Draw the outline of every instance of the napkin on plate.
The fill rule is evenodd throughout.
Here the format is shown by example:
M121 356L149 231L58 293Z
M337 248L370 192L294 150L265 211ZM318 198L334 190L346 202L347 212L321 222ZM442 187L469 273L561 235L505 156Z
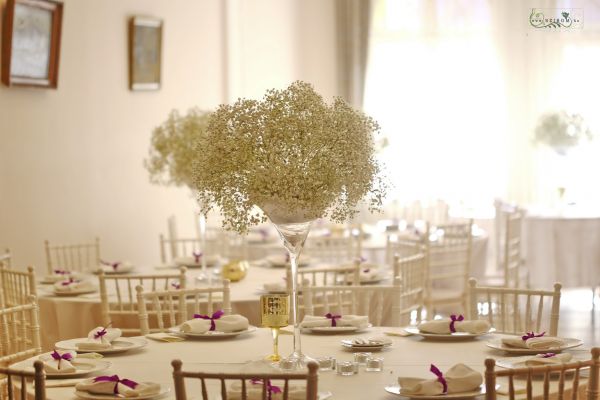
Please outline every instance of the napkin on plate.
M362 264L360 268L359 275L360 282L361 281L370 281L376 279L379 275L379 269L376 265L370 264Z
M554 354L556 353L547 353L543 354L538 354L529 358L525 362L525 366L534 366L552 364L560 364L567 363L572 360L572 355L568 353Z
M72 277L67 279L59 281L54 284L54 292L77 292L81 291L96 290L94 285L90 280L76 279Z
M52 353L39 356L38 359L44 363L44 372L54 374L68 373L72 373L76 372L76 369L71 362L77 357L77 353L74 351L60 351L54 350Z
M180 328L181 332L201 334L211 331L215 331L228 333L233 332L243 331L248 329L249 323L248 319L243 316L238 314L228 315L223 315L222 312L217 312L212 314L212 316L204 315L195 315L195 318L187 321L182 324Z
M101 376L87 379L75 385L76 390L83 391L94 394L111 394L116 396L114 397L133 397L150 396L159 394L161 389L160 384L148 382L139 383L128 379L123 379L116 375L110 376Z
M473 334L480 334L488 332L490 328L489 322L484 320L465 320L460 316L452 316L448 318L424 322L418 325L419 331L424 333L443 334L448 334L452 333L452 329L453 327L455 332L463 332Z
M562 339L557 337L545 336L545 332L537 335L533 332L530 332L520 337L502 338L502 344L509 347L526 349L537 350L544 350L558 348L562 347L566 342Z
M205 258L207 267L216 264L218 261L218 257L214 255L205 255L201 253L196 253L196 255L189 256L185 257L178 257L174 258L173 263L178 266L198 266L202 265L202 259Z
M284 280L283 282L278 282L264 283L263 286L264 290L268 292L287 292L287 284Z
M473 391L478 389L483 381L482 375L464 364L460 363L452 367L444 374L432 364L430 370L437 378L429 379L406 377L397 378L401 388L401 394L410 395L426 395L426 396L467 392Z
M133 271L135 267L132 263L128 261L120 262L121 261L114 262L110 262L101 260L101 268L107 273L115 273L119 272L124 273Z
M390 340L389 338L382 336L378 337L371 337L366 339L362 338L356 338L352 340L352 344L356 346L374 346L387 345L392 344L391 338Z
M111 348L111 342L120 337L122 334L121 330L117 328L97 327L90 331L86 341L79 342L75 343L78 350L103 350Z
M252 379L246 382L246 388L247 400L262 400L263 380ZM288 400L306 400L306 389L305 385L294 384L290 382L288 388ZM227 393L227 398L233 400L242 400L242 386L241 382L235 381L229 387ZM270 399L275 400L279 400L283 398L283 393L284 387L282 383L280 386L273 384L267 379L267 385L268 395L270 391Z
M81 274L77 272L71 271L64 269L61 268L53 270L53 273L44 277L44 281L50 283L55 283L61 281L68 280L68 278L81 279Z
M306 315L300 325L301 328L335 327L356 327L360 329L368 327L369 321L368 316L348 315L340 315L329 313L324 316L320 316Z

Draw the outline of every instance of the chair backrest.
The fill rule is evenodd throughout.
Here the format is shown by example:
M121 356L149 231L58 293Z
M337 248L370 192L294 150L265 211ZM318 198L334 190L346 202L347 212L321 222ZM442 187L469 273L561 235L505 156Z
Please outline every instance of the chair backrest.
M303 284L307 282L312 286L322 286L343 284L360 285L360 272L361 260L355 260L345 265L338 266L316 267L304 268L298 270L298 282ZM291 269L287 268L287 276L288 290L291 290Z
M306 240L304 253L323 262L338 264L351 261L361 256L360 252L362 247L362 234L355 235L350 234L346 236L311 236Z
M550 336L556 336L558 331L561 291L562 284L554 283L554 290L547 291L543 290L477 286L477 280L472 278L469 281L469 297L470 301L469 312L469 319L487 319L494 328L500 333L520 334L530 331L538 332L542 330L548 332ZM544 311L545 303L547 311Z
M521 286L520 269L522 262L521 252L522 244L522 224L524 216L524 211L520 209L516 209L512 212L504 213L504 246L502 259L502 263L505 287L517 287Z
M368 315L370 323L376 326L389 325L399 327L401 307L400 301L401 291L400 277L394 277L394 285L336 286L325 286L313 287L309 285L303 286L302 298L305 315L324 315L329 312L341 314ZM391 315L391 323L385 323L384 319L386 315ZM385 312L386 305L391 304L391 313Z
M36 360L33 364L34 372L22 370L12 370L8 367L0 367L0 377L4 376L6 377L0 380L0 399L12 400L23 399L31 399L31 396L24 395L27 393L28 379L33 379L34 400L46 400L45 382L44 363L40 360ZM17 397L15 390L15 384L18 386L20 395Z
M404 326L413 323L417 323L421 322L422 311L424 306L424 297L426 270L425 253L420 253L410 256L401 258L397 254L394 259L394 277L399 277L401 286L400 313L400 324Z
M271 397L268 392L271 384L281 385L281 400L289 400L290 381L306 381L306 400L317 400L318 388L318 364L315 362L308 362L308 371L305 373L220 373L190 372L182 370L182 362L179 360L172 361L175 392L176 400L187 400L185 382L185 378L200 379L201 388L200 392L203 400L209 400L208 381L217 381L220 389L221 398L225 399L229 398L228 394L227 381L239 382L241 393L237 393L242 400L248 398L248 387L262 381L262 399L267 399ZM282 385L277 381L284 381Z
M30 296L28 304L20 305L12 307L0 309L0 365L9 364L41 353L40 341L39 310L35 296Z
M588 400L599 400L600 362L600 348L594 346L591 350L591 356L589 360L549 365L515 368L510 368L495 370L495 359L485 359L485 372L486 400L493 400L497 398L496 380L500 377L508 377L508 398L512 400L516 399L514 382L516 375L520 378L526 377L526 400L540 399L549 400L549 399L578 398L580 387L584 383L580 381L582 368L590 368L586 391ZM542 393L534 393L535 376L544 375ZM555 382L556 389L551 388L551 381ZM572 379L569 386L569 379Z
M164 274L128 275L106 275L103 270L99 270L98 274L101 303L101 313L103 325L106 326L113 322L113 326L121 328L124 334L140 334L140 330L135 328L130 328L120 327L114 323L113 318L117 317L118 319L127 318L135 319L138 314L136 286L143 286L146 290L159 291L164 291L177 288L186 289L186 267L180 267L178 273Z
M403 236L397 233L390 233L386 235L386 241L385 264L393 267L395 262L395 256L398 256L402 258L408 257L416 254L423 253L425 251L422 238L418 237L413 237Z
M200 288L145 292L141 285L136 286L138 316L141 334L144 335L155 332L164 332L169 328L180 324L192 318L191 316L203 312L207 314L214 312L217 303L221 304L220 309L227 315L231 314L230 285L229 280L223 280L221 286L216 286Z
M28 303L31 295L37 296L35 272L32 266L27 267L27 271L19 271L0 265L0 288L2 289L0 293L0 304L4 307L11 307Z
M72 271L89 272L95 271L100 266L100 241L97 237L94 242L86 243L63 245L51 245L47 239L45 242L45 250L47 265L47 270L48 274L52 274L54 269L63 269Z
M5 267L10 268L11 268L12 259L12 255L10 251L11 250L7 248L4 253L0 254L0 266L4 265Z

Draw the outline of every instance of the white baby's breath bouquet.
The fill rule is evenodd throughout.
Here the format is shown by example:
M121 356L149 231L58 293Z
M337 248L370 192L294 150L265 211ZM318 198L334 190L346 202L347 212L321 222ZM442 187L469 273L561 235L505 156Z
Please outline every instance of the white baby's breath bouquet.
M198 140L206 134L210 113L193 107L184 115L180 115L178 111L174 110L170 113L167 120L153 130L149 155L144 164L150 175L150 182L160 184L193 187L193 161L196 155L195 146Z
M535 142L539 144L547 145L560 154L565 154L568 149L577 145L584 139L591 140L592 136L591 132L585 123L581 115L577 114L570 114L564 111L546 113L541 117L535 130Z
M387 188L381 177L380 167L374 156L374 135L380 128L373 119L354 109L339 97L328 105L310 84L297 81L284 90L269 90L261 101L241 99L230 105L221 105L210 117L206 134L199 138L194 156L194 183L203 212L208 212L213 205L219 206L224 217L224 227L244 234L251 226L265 221L265 213L273 220L274 215L285 215L292 219L307 220L328 216L338 223L354 215L358 202L367 197L371 210L380 207Z

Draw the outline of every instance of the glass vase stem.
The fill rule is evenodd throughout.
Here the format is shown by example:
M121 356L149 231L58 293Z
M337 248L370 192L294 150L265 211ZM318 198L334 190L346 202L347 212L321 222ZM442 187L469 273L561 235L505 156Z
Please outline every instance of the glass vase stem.
M298 253L288 250L290 256L291 274L291 286L292 292L290 293L291 301L291 313L293 324L293 346L294 352L292 356L302 358L300 330L300 324L298 312L298 284L297 280L298 262Z

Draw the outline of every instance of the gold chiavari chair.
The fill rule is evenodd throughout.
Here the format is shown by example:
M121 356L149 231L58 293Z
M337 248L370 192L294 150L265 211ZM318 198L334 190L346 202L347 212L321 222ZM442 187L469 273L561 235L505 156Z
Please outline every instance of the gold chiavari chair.
M345 263L361 257L362 245L362 235L359 230L359 234L352 234L352 232L346 236L309 236L306 241L304 252L312 258L318 259L320 261L335 264Z
M11 307L28 303L30 295L37 296L35 272L32 266L27 267L27 271L20 271L8 268L6 266L0 265L0 286L2 290L0 293L0 304L4 307Z
M40 340L39 313L36 296L30 296L29 303L12 307L0 309L0 365L5 365L31 357L41 353Z
M86 243L63 245L51 245L47 239L45 242L45 250L47 265L47 270L48 274L52 274L55 268L73 271L86 272L92 272L96 270L100 264L100 241L97 237L93 243Z
M17 400L17 394L14 392L18 392L20 400L27 399L31 399L31 397L27 395L28 391L28 379L33 379L33 389L34 395L33 400L46 400L45 381L44 365L42 361L38 360L33 363L34 370L33 372L21 370L18 371L12 370L8 367L4 367L0 366L0 400ZM18 391L14 389L16 383L18 386Z
M425 257L425 253L418 253L407 257L401 257L397 255L394 258L394 277L399 278L399 282L401 287L399 319L402 326L421 322L422 312L424 305L424 295L426 268ZM413 322L413 314L415 317Z
M337 266L313 267L304 268L298 270L298 282L308 283L312 286L323 286L341 284L360 285L360 274L361 260L355 260L345 265ZM286 272L288 285L288 290L291 290L290 284L291 280L291 269L287 268Z

